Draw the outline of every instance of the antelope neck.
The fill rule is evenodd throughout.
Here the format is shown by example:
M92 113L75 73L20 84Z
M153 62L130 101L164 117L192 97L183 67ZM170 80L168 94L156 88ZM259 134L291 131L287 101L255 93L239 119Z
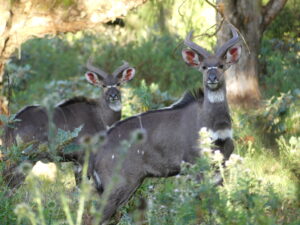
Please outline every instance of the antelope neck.
M217 90L210 90L210 89L205 87L204 97L205 101L208 101L210 103L221 103L226 101L226 93L225 88L220 88Z

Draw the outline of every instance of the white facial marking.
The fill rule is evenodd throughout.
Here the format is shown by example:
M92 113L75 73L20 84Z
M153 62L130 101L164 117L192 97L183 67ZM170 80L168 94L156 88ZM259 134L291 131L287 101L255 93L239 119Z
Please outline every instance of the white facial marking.
M209 130L210 135L213 141L217 140L219 139L224 140L228 138L232 138L233 137L233 133L232 129L227 129L229 128L215 131Z
M142 155L144 155L144 151L142 151Z
M99 176L95 170L93 171L93 175L96 181L96 187L100 187L101 185L101 180Z
M207 67L207 69L208 71L212 69L217 69L219 68L214 66L212 67Z
M115 157L114 153L112 156L112 159L116 158Z
M223 90L221 89L215 91L207 90L207 95L209 102L214 103L219 103L224 101L225 99L225 94Z
M106 88L110 88L117 87L117 85L107 85Z
M139 148L137 151L138 155L140 152Z

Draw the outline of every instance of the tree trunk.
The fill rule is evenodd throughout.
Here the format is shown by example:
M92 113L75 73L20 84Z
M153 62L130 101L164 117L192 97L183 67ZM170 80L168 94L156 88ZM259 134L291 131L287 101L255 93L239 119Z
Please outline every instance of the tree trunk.
M258 104L261 96L258 83L259 71L259 63L258 59L263 32L283 7L287 0L270 0L266 6L262 6L261 0L217 0L217 6L220 11L217 15L217 21L220 22L222 17L227 21L233 24L239 31L246 44L243 44L243 51L239 63L229 69L226 73L226 82L228 98L231 103L242 105L254 106ZM227 26L222 26L221 30L217 33L218 45L219 47L232 37Z
M93 29L98 25L126 15L129 10L144 3L147 0L92 0L76 0L70 1L58 0L54 1L50 0L22 0L16 1L0 0L0 89L3 85L3 78L5 63L16 49L20 48L21 44L33 37L42 37L48 34L53 35L66 32L74 32L87 29ZM0 114L8 113L7 106L7 102L4 96L0 96Z

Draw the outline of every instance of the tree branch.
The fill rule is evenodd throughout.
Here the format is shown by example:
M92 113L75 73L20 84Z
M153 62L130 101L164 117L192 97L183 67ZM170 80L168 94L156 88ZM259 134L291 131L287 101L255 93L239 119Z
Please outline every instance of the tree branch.
M275 18L279 13L281 10L285 5L287 1L288 0L270 0L263 8L262 14L263 16L263 20L261 25L262 29L263 32L267 27Z

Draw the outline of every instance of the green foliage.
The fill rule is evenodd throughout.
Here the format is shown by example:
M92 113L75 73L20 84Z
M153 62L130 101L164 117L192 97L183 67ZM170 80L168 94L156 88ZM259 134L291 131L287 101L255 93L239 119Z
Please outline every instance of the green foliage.
M265 101L263 107L251 112L233 108L232 112L235 134L235 152L243 157L233 156L227 164L227 168L220 167L220 154L213 154L207 150L204 158L199 158L195 165L183 164L181 174L175 177L166 179L148 179L137 191L133 199L120 210L123 215L118 224L137 224L142 221L151 224L300 224L299 198L299 157L299 124L299 46L297 42L299 22L297 11L299 5L296 0L292 0L269 28L262 43L260 59L263 68L260 80ZM86 83L84 76L86 70L84 64L91 55L96 65L110 73L125 60L136 68L136 76L123 90L123 118L151 109L155 109L170 105L187 89L199 87L202 77L199 72L184 65L180 52L182 41L187 32L194 28L196 34L202 34L214 21L214 11L206 7L205 3L194 0L183 1L169 0L165 1L150 1L125 19L125 28L115 27L89 33L66 34L56 38L44 39L33 39L22 46L20 59L13 58L7 65L3 93L11 98L11 112L16 112L25 105L39 103L51 110L61 100L82 95L94 98L99 96L100 89ZM98 220L101 216L99 205L106 198L99 198L91 189L91 185L85 179L80 192L75 187L73 173L65 171L64 164L59 164L59 172L55 181L44 180L30 175L21 189L11 196L7 198L7 188L0 175L0 224L78 224L91 214ZM79 128L71 132L51 132L50 145L43 145L37 150L33 148L33 143L26 143L1 151L10 161L3 160L1 155L0 168L2 172L8 162L19 164L28 159L36 161L41 153L52 154L52 159L58 162L60 158L53 154L52 150L75 151L76 147L68 144L78 135ZM83 140L84 146L88 151L97 149L97 137L92 140ZM215 39L202 38L197 41L209 49L214 45ZM224 182L222 186L215 186L216 174L220 172ZM14 117L1 116L0 120L6 124L10 124ZM73 3L69 1L56 1L60 5ZM140 137L137 133L134 138ZM123 143L125 148L128 143ZM200 182L199 175L203 178Z
M9 116L7 116L3 114L2 115L1 113L0 118L1 124L2 122L5 126L12 127L13 127L13 123L21 120L18 119L15 119L15 114L13 114Z
M190 0L183 1L179 0L151 0L141 6L137 12L128 15L125 19L125 24L132 30L141 32L143 36L146 36L149 31L158 35L171 33L183 37L191 30L194 30L196 34L205 32L208 29L215 24L215 12L213 8L208 6L204 1ZM216 42L215 38L202 38L209 48Z
M264 40L262 44L261 53L260 51L261 56L260 60L263 67L262 86L264 89L264 95L267 97L276 96L283 92L287 92L294 89L299 88L300 84L298 73L300 69L299 59L299 55L300 45L296 42L291 41L285 42L281 40L275 39L269 40Z
M171 103L175 101L175 98L170 95L169 93L160 91L159 87L156 83L151 83L151 85L147 85L144 79L140 83L140 85L133 89L132 89L125 91L125 99L122 101L126 102L122 110L122 117L126 118L127 117L131 115L137 114L137 113L146 111L148 110L161 108L171 104Z
M299 39L300 31L300 14L298 13L300 9L300 2L297 0L289 0L278 16L276 18L270 25L267 30L265 34L265 37L269 39L273 39L273 38L285 40L290 40L292 39L297 40L298 37Z
M55 142L56 143L56 147L55 148L58 153L62 151L66 154L74 152L79 150L79 148L78 144L74 144L73 142L76 137L77 137L83 126L83 125L79 127L74 129L73 131L66 131L59 128L58 129Z
M23 196L18 194L11 198L9 198L6 196L7 192L7 187L5 186L1 176L0 181L0 224L16 224L17 220L17 216L15 215L14 211L16 204L18 201L22 201Z
M285 165L292 171L298 180L298 181L300 185L300 167L299 169L300 161L300 137L296 137L292 136L288 141L282 136L277 140L280 150L280 154L282 154L282 157L284 160ZM299 193L298 193L300 196L300 190L299 188Z
M299 89L297 89L292 92L283 93L278 97L273 97L266 101L266 106L263 110L263 112L258 112L257 117L258 123L263 122L261 125L264 131L279 136L277 135L287 134L291 135L300 134L299 126L300 124L299 109L300 95Z

